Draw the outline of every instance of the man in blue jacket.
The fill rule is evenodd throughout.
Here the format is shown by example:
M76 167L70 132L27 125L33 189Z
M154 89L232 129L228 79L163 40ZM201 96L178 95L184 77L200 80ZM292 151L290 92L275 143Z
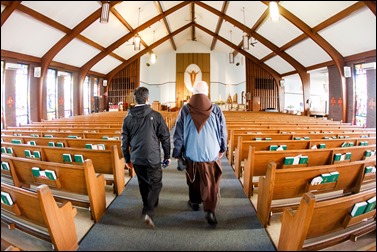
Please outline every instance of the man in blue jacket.
M128 169L134 168L136 173L143 204L142 214L146 223L150 228L155 228L153 220L154 214L154 208L157 206L160 192L162 188L161 150L160 145L161 143L164 154L163 164L166 168L170 163L170 133L165 121L160 113L151 109L150 105L148 105L149 97L149 90L144 87L137 87L134 92L134 98L136 102L136 106L129 109L128 113L123 122L121 135L122 151Z
M188 103L181 108L177 120L173 137L174 143L174 147L172 156L178 159L184 159L187 165L186 172L186 178L189 189L189 199L188 203L194 211L199 210L199 205L203 202L203 209L206 213L205 218L210 225L217 225L217 220L215 214L215 210L220 192L220 181L222 174L221 164L220 160L227 148L227 135L225 118L220 108L216 105L212 104L208 96L208 84L204 81L199 81L193 85L193 94Z

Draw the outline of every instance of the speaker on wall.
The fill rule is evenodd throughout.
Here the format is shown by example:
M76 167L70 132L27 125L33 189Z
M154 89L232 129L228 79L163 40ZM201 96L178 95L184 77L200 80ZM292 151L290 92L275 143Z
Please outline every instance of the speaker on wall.
M103 86L106 87L107 85L107 80L103 80Z
M34 67L34 77L39 78L41 77L41 67Z
M351 67L347 66L344 66L344 75L346 78L351 77Z

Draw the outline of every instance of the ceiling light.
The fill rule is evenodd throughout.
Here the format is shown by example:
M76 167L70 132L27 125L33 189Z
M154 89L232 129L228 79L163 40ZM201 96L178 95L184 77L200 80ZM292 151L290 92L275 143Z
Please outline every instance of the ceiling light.
M139 51L141 48L141 41L140 43L141 39L140 37L137 33L134 37L133 43L134 47L134 48L135 51Z
M243 48L244 50L248 50L249 48L249 36L246 31L245 16L245 7L243 7L243 14L244 22L245 30L242 38L243 44Z
M234 53L231 51L229 54L229 63L232 64L234 63ZM230 41L232 44L232 30L230 30Z
M108 23L109 21L110 6L110 2L108 1L104 1L106 2L102 2L101 14L100 19L100 23Z
M157 55L152 51L151 55L150 56L150 60L152 64L156 63L157 57ZM153 32L153 41L152 45L154 44L155 34L155 29Z
M139 51L141 48L141 42L140 44L141 40L140 42L141 39L139 35L138 36L138 32L134 37L133 43L134 47L135 52L136 51ZM140 17L140 8L139 6L138 20L138 24L136 29L140 28L139 27Z
M156 54L152 52L150 56L150 60L152 64L156 63L157 57L157 55Z
M279 15L279 10L277 2L271 1L269 5L270 11L270 16L273 22L274 21L278 21L279 19L280 13Z

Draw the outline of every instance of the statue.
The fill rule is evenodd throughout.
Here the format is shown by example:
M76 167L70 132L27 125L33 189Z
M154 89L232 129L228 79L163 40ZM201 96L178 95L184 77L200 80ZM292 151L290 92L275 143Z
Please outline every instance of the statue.
M192 86L193 86L195 82L196 76L199 72L199 71L196 72L193 70L190 72L187 71L187 72L190 76Z

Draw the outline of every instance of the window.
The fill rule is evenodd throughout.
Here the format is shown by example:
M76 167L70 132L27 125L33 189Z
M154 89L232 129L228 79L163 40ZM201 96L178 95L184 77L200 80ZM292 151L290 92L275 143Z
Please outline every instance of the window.
M15 103L16 109L16 125L23 124L28 124L29 122L29 108L28 104L29 100L29 95L28 74L28 65L22 64L18 64L18 69L16 73L16 84L15 86L16 90L15 94L16 99Z
M47 74L47 100L46 98L47 104L47 120L57 119L57 71L52 69L48 69Z
M90 78L86 77L84 82L83 89L83 107L84 109L83 114L86 115L90 113L90 82Z
M72 75L71 73L59 71L58 74L58 76L60 76L64 78L64 97L64 117L67 117L65 118L72 116Z

